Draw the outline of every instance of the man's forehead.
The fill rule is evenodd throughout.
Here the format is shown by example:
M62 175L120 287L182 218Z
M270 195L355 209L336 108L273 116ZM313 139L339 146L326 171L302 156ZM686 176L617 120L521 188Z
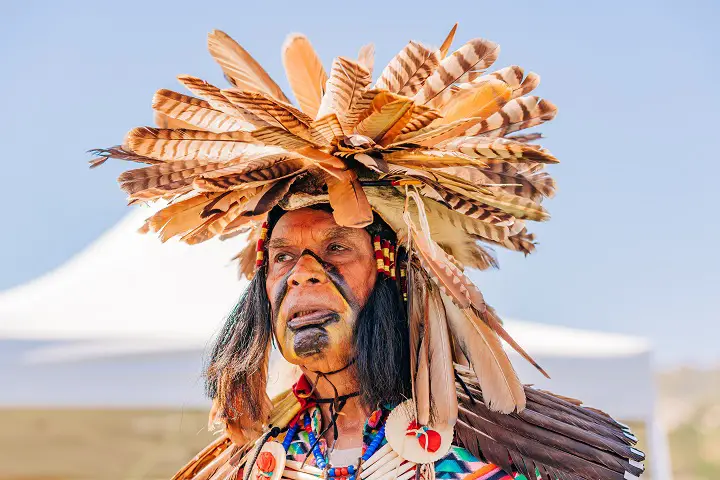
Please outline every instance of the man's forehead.
M281 217L273 228L268 246L272 247L281 244L293 243L306 240L321 240L343 238L367 239L369 235L362 229L341 226L336 223L331 213L324 211L305 208L286 213Z

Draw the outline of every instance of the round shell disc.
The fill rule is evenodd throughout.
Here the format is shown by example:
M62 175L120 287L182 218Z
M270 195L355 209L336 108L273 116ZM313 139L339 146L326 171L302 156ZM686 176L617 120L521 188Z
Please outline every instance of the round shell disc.
M281 443L273 441L266 442L258 455L252 470L250 480L279 480L283 473L286 461L286 453Z
M435 462L447 454L452 444L454 430L452 426L448 426L438 429L431 426L417 426L414 416L415 409L413 400L407 400L393 409L387 420L385 430L386 438L393 450L405 460L422 464Z

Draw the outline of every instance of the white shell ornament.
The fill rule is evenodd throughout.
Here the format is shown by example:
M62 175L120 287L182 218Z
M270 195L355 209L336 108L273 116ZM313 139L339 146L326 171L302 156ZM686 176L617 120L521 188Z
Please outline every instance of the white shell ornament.
M281 477L285 468L286 457L286 453L282 445L278 442L271 441L264 444L257 457L250 476L250 480L279 480Z
M414 417L415 408L413 400L407 400L393 409L387 420L385 430L387 440L394 451L404 459L413 462L423 464L434 462L445 456L451 448L454 431L452 425L441 428L418 425Z

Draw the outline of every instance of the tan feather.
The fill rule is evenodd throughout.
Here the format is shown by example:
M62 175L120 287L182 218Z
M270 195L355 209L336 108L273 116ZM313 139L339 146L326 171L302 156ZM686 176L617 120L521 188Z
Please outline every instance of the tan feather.
M231 83L238 88L246 91L264 93L282 102L291 103L280 88L260 65L249 53L223 31L215 30L208 35L208 47L211 54L221 67Z
M479 168L468 166L443 167L439 169L441 172L465 179L472 183L479 185L496 184L505 184L505 186L497 187L512 194L517 195L537 201L544 197L553 197L555 192L555 182L544 172L527 175L519 172L513 165L506 162L497 162L485 168Z
M371 106L371 113L357 125L356 130L358 134L364 135L376 141L384 137L396 124L402 120L404 121L399 128L398 133L411 118L405 115L409 112L413 105L412 100L386 92L381 92L373 100Z
M194 125L188 123L171 117L161 112L155 111L153 114L153 120L156 127L163 129L188 129L195 130L199 128Z
M150 217L145 222L148 227L149 231L156 232L162 229L165 224L177 215L200 206L199 213L208 204L218 197L218 194L212 194L199 194L183 200L175 202L160 210Z
M312 141L318 145L327 146L334 140L344 136L344 132L336 114L333 113L314 121L310 125L310 137Z
M456 22L439 48L440 58L441 59L445 58L451 46L455 36L458 25Z
M541 100L537 97L531 96L517 98L510 101L499 111L465 131L465 135L470 136L481 135L494 138L504 136L510 133L535 126L552 119L557 114L557 108L551 103L545 99Z
M357 62L344 57L338 57L333 62L330 77L327 83L325 95L324 95L316 118L321 118L332 113L336 114L345 132L350 133L355 125L355 118L349 114L354 111L355 104L361 101L364 93L371 82L371 76L368 70Z
M216 133L193 130L160 129L148 127L139 127L130 131L126 137L125 144L128 149L140 155L167 161L222 161L234 158L242 154L253 143L259 143L247 132L241 132Z
M454 340L470 363L483 392L484 400L489 409L507 414L514 411L521 412L525 407L526 400L523 387L505 351L497 334L470 310L463 310L454 305L446 295L442 299L444 304L449 327Z
M199 78L187 75L179 75L177 78L186 88L196 95L206 100L211 107L217 110L245 121L246 113L232 104L221 92L219 88L214 86ZM249 125L252 126L250 122L245 122Z
M417 42L410 42L390 61L383 71L374 88L408 96L414 95L420 88L428 77L436 70L440 63L439 52L431 50Z
M314 164L339 178L342 178L343 173L335 174L335 170L342 172L346 170L345 162L341 159L318 149L311 147L304 147L296 151Z
M318 56L307 37L300 34L291 34L286 40L282 48L282 58L289 84L302 111L312 118L316 118L321 101L325 91L325 87L328 77Z
M250 125L239 118L235 117L214 109L208 102L192 97L184 95L165 89L161 89L154 95L152 107L155 111L187 124L192 128L219 133L242 130L246 130ZM186 128L173 126L170 128Z
M305 147L312 146L311 142L292 133L281 127L271 126L265 126L252 132L252 138L261 143L270 146L275 146L283 148L287 150L294 150ZM312 130L308 133L312 136Z
M452 358L452 350L448 328L446 312L438 290L434 288L427 293L430 297L429 304L429 313L426 327L428 331L426 338L428 342L430 388L431 402L433 409L433 418L431 424L434 428L441 429L454 426L456 422L458 413L458 405L455 387L454 368Z
M499 53L499 46L492 42L481 39L476 39L470 41L451 55L443 60L435 72L427 78L422 88L414 97L415 102L419 104L426 104L448 88L455 82L467 71L473 68L486 68L494 62Z
M307 136L308 125L313 121L311 118L291 105L280 102L264 94L260 93L246 92L234 90L223 90L222 93L232 104L258 117L269 125L283 128L296 135L301 136Z
M243 232L252 227L253 224L257 225L266 219L266 214L262 214L255 216L246 216L241 214L244 213L245 207L243 207L243 212L231 222L227 224L222 232L222 236L231 235ZM248 250L248 254L252 250L252 257L241 263L240 267L248 279L251 279L251 275L247 275L254 272L255 268L256 243L249 239L252 244Z
M446 187L460 194L471 198L475 200L499 209L512 215L517 218L539 221L544 221L550 218L549 213L538 203L530 199L510 194L500 190L494 190L490 193L482 193L464 189L447 182L441 182ZM446 175L438 172L439 175Z
M192 184L193 179L199 175L225 166L225 162L212 162L192 160L176 161L125 171L118 178L121 188L133 198L149 199L162 196Z
M180 235L184 235L188 232L193 230L199 225L203 224L205 220L200 216L206 203L199 203L188 207L180 212L175 213L164 224L159 232L158 231L161 242L165 242L171 238Z
M247 186L258 186L300 173L305 168L305 162L302 156L289 156L285 154L272 155L229 167L214 171L195 179L194 185L197 189L205 191L220 191L249 188Z
M201 217L205 218L218 213L225 213L236 203L249 195L248 191L227 191L217 195L215 198L206 205L201 213Z
M547 373L509 334L504 328L494 309L488 306L483 312L475 312L482 320L517 352L537 369L541 373L546 377L550 378Z
M374 44L370 43L361 47L358 56L358 63L364 67L369 73L372 77L374 66L374 61L375 49Z
M423 129L438 119L442 117L439 111L426 106L418 105L413 105L411 117L400 133L403 135Z
M539 146L515 141L510 139L465 136L456 138L450 141L437 146L438 149L460 152L473 157L485 160L495 159L513 163L558 163L558 160L549 152Z
M413 391L418 423L422 425L430 424L431 410L430 371L429 358L428 317L430 313L429 296L427 290L429 284L423 274L412 264L408 263L408 275L409 280L415 277L412 284L416 290L412 292L408 291L409 299L413 304L413 312L415 327L418 331L416 360L416 368L411 372L414 376Z
M438 122L434 122L427 127L414 132L399 135L389 147L400 146L407 143L429 147L433 146L462 135L472 127L483 121L483 117L472 117L454 121L448 124L441 124Z
M487 166L486 163L479 159L460 152L439 150L407 149L409 150L399 150L388 153L384 155L384 159L390 163L411 168L438 168L450 166L464 166L473 165L481 167Z
M496 79L491 79L477 85L472 89L466 89L458 91L452 98L443 111L443 117L437 124L444 124L471 117L479 117L486 118L496 112L511 99L512 91L511 87L504 82Z
M326 180L328 191L329 200L333 210L333 216L337 224L342 226L358 228L362 228L373 222L373 214L363 189L355 173L351 170L347 170L345 178L339 179L329 174Z

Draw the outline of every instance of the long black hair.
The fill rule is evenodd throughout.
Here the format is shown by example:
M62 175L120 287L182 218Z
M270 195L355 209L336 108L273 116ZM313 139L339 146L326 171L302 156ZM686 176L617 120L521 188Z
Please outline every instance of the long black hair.
M269 353L273 338L270 303L266 291L266 268L260 268L250 282L247 289L229 315L215 343L211 349L207 367L205 385L208 396L217 400L225 417L233 418L239 414L248 415L252 421L262 421L265 413L263 409ZM386 403L398 404L410 396L409 333L404 304L398 282L380 275L355 324L353 335L355 362L351 367L356 371L361 400L366 407L373 408ZM385 239L393 232L377 215L375 221L367 229L371 236L381 233ZM273 212L269 217L273 226L282 213Z

